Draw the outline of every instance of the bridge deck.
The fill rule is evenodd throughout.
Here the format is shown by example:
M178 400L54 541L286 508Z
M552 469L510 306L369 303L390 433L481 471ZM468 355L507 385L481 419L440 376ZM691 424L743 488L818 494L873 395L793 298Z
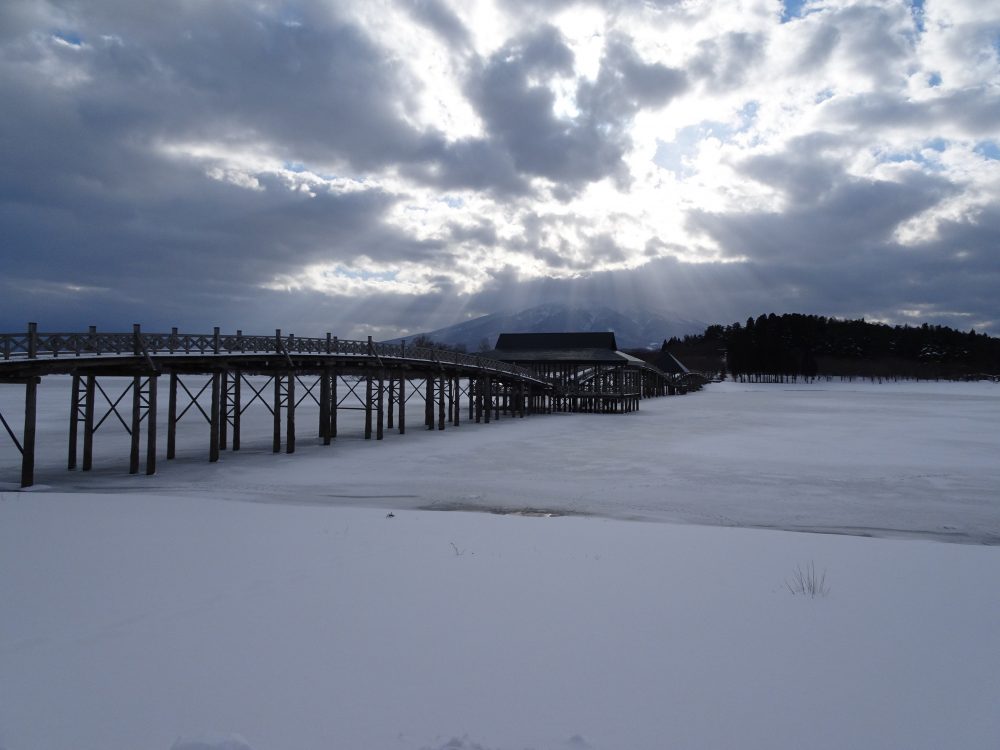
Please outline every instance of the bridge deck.
M21 486L33 484L37 387L47 375L72 375L67 468L76 469L78 441L83 438L82 470L91 469L94 434L109 417L115 417L131 436L129 473L138 473L142 429L146 434L146 474L156 472L158 380L168 378L167 440L166 459L175 458L177 422L190 412L203 416L209 427L209 461L218 460L220 450L239 450L242 412L252 403L262 404L273 416L273 451L281 451L283 434L286 453L295 452L295 408L307 397L319 406L319 435L327 445L336 436L338 409L365 410L365 438L382 439L385 427L405 433L407 402L419 392L427 430L460 424L461 399L468 398L468 419L488 422L504 414L520 416L556 411L627 412L637 409L641 398L684 392L684 383L647 364L619 369L611 376L571 385L517 365L462 352L361 340L346 340L327 334L322 338L299 337L276 330L274 336L224 334L216 327L211 334L145 333L137 324L131 333L104 333L92 327L86 332L44 333L31 323L25 333L0 334L0 384L23 384L25 392L23 429L20 438L9 420L0 412L0 424L21 456ZM99 379L122 376L132 381L116 400L107 395ZM258 387L247 378L254 375L266 376L266 384ZM107 404L98 407L99 394ZM199 376L208 380L191 385ZM122 415L130 402L131 414Z

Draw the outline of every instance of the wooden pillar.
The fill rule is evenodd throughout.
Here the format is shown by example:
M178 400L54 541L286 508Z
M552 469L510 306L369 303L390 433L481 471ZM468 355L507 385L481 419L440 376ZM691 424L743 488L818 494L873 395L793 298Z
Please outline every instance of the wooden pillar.
M330 415L330 431L329 433L331 438L336 438L337 434L337 416L339 399L338 398L338 375L335 369L331 375L330 392L331 390L330 402L331 406ZM336 336L334 340L336 345Z
M497 422L500 419L501 403L500 404L501 394L505 390L505 386L501 381L497 381L497 391L494 397L494 418Z
M474 420L474 393L476 389L477 380L470 376L468 380L467 388L468 406L468 418L470 422Z
M141 377L134 375L132 385L132 412L131 417L129 474L137 474L139 469L140 445L141 407Z
M232 451L239 451L241 443L241 418L242 408L241 389L243 377L241 372L237 370L234 374L232 393L232 397L230 405L233 416Z
M78 426L81 395L81 380L79 374L73 374L72 378L71 393L71 401L69 431L69 438L67 467L70 471L76 468L77 460Z
M405 389L406 380L405 375L399 379L399 416L398 429L400 435L405 434L405 402L406 404Z
M320 403L319 426L319 436L322 440L324 445L329 445L331 442L330 431L330 372L328 367L324 367L320 376ZM328 349L330 343L328 333Z
M489 424L491 420L492 402L492 379L488 377L483 379L484 418L484 423Z
M372 436L372 379L369 374L366 378L365 418L364 429L364 439L370 440Z
M460 397L460 379L456 376L452 382L451 397L452 395L453 423L457 428L460 424L460 414L461 410Z
M96 379L95 375L87 375L86 380L84 415L84 437L82 470L89 471L92 467L94 422Z
M178 375L171 372L169 376L168 393L167 439L166 459L171 460L175 458L176 442L177 402L177 397Z
M434 380L432 376L428 376L425 380L425 427L430 430L434 427L433 407L434 403Z
M476 378L475 383L475 421L478 425L482 421L483 405L483 384L484 380L481 378Z
M384 405L385 383L384 375L381 372L378 381L377 409L376 440L383 440L384 436Z
M219 458L220 433L221 373L217 371L211 374L211 396L210 419L210 447L209 462L217 462Z
M147 434L146 457L146 475L152 475L156 473L157 412L157 394L158 374L150 374L147 387L148 393L147 413L146 420Z
M390 376L388 380L388 398L386 427L391 430L394 426L394 405L396 390L395 379Z
M438 383L438 430L445 430L445 379L443 374L439 376Z
M221 372L220 397L220 413L219 436L219 450L227 450L228 438L228 396L229 376L228 369Z
M25 402L24 425L22 448L21 487L31 487L34 483L35 447L36 435L37 393L38 378L31 377L25 384Z
M289 372L287 376L287 383L286 396L287 400L286 409L286 453L290 454L294 453L296 437L295 428L295 387L296 377L294 372Z
M282 376L280 373L275 373L273 377L273 384L274 388L273 399L273 428L272 451L274 453L280 452L281 438L281 396L282 384L281 380Z

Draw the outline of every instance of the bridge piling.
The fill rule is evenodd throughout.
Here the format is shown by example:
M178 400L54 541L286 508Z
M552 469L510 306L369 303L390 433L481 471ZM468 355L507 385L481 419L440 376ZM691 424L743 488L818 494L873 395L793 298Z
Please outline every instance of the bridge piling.
M233 376L230 380L230 391L227 401L230 415L226 420L230 422L232 429L232 440L231 445L234 452L239 451L241 446L241 442L242 388L243 375L241 371L235 369Z
M178 375L172 371L169 376L168 387L168 406L166 459L170 460L174 459L176 454L177 395ZM85 459L84 457L85 471L87 468L87 451L85 442ZM92 404L92 391L88 391L89 398L88 402ZM92 420L92 405L89 411Z
M295 387L296 377L293 372L289 372L287 376L286 384L286 453L291 454L295 452L296 442L296 436L295 413L296 406L295 395Z
M399 393L398 396L399 409L398 428L399 435L405 434L405 412L406 398L405 391L406 377L401 375L398 382Z
M372 410L373 388L372 378L369 373L365 378L366 385L364 411L365 409L364 436L365 441L372 439Z
M141 397L142 381L141 376L133 376L132 381L132 405L130 433L130 447L129 474L137 474L139 470L140 448L140 429L142 417L142 401Z
M433 388L434 390L433 377L429 376L425 378L424 398L425 428L429 430L433 430L434 424L433 409L434 397Z
M157 416L157 395L158 375L152 374L148 377L147 394L147 409L146 413L147 433L146 458L146 475L153 475L156 471Z
M92 470L94 425L96 393L96 376L88 373L86 380L84 411L84 425L82 471L88 471Z
M320 391L320 402L319 425L318 435L322 440L322 445L330 445L331 441L330 430L330 371L329 367L324 367L321 374ZM330 334L327 334L328 350L330 346Z
M229 370L223 370L220 375L220 411L218 445L220 451L226 451L228 444L229 406L228 402L229 386Z
M376 440L384 440L384 405L385 383L384 375L380 372L378 383L377 408Z
M77 463L78 430L81 414L81 379L78 373L72 374L69 433L68 456L67 466L68 470L75 470Z
M24 427L22 441L21 487L31 487L34 483L35 449L36 436L37 388L41 378L27 378L25 385L25 404Z
M443 375L439 375L437 386L438 388L438 430L445 430L445 379Z
M211 374L211 401L209 417L210 429L209 461L213 463L219 461L220 443L220 436L221 430L220 426L221 388L221 374L218 370Z
M281 415L282 391L281 374L276 372L273 377L273 414L272 437L272 453L279 453L281 448Z
M390 374L388 378L388 388L387 392L388 400L387 406L386 427L390 430L394 428L394 405L396 389L395 382L395 378Z

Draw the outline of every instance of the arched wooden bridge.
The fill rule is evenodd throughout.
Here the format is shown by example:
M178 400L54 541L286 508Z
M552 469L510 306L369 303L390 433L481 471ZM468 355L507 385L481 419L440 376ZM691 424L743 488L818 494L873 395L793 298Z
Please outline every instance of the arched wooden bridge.
M622 369L614 378L594 380L590 390L577 388L568 400L558 384L523 367L460 352L334 337L304 338L276 331L274 335L223 334L218 327L210 334L146 333L136 324L131 333L103 333L93 327L83 333L42 333L31 323L25 333L1 334L0 383L24 385L23 430L0 412L0 422L21 457L21 487L32 486L34 479L38 385L50 375L72 375L67 468L92 469L94 433L108 420L118 420L131 437L129 473L139 473L141 448L145 441L145 473L155 474L158 436L157 407L160 376L167 378L166 459L175 458L178 422L187 414L207 421L209 461L217 461L221 450L241 448L241 415L255 403L273 416L273 451L295 452L297 406L308 398L319 405L318 437L327 445L337 434L337 412L345 409L364 410L364 438L381 440L386 427L405 434L408 402L415 396L423 403L423 427L431 429L460 424L462 397L468 398L468 420L489 422L505 414L519 417L565 409L571 401L579 411L627 412L636 409L641 399L687 390L683 383L648 364ZM120 395L103 387L102 378L130 378ZM198 398L208 391L211 399L207 411ZM263 385L250 381L252 375L266 378Z

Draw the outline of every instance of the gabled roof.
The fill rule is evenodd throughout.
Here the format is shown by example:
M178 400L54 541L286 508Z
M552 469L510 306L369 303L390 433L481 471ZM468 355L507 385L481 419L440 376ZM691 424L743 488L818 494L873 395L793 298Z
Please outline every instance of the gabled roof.
M568 350L609 350L614 353L618 348L613 332L580 332L554 333L500 333L496 346L497 351L514 351L521 352L538 350L543 351Z
M652 361L653 364L664 372L674 374L689 374L688 368L669 352L661 351Z

